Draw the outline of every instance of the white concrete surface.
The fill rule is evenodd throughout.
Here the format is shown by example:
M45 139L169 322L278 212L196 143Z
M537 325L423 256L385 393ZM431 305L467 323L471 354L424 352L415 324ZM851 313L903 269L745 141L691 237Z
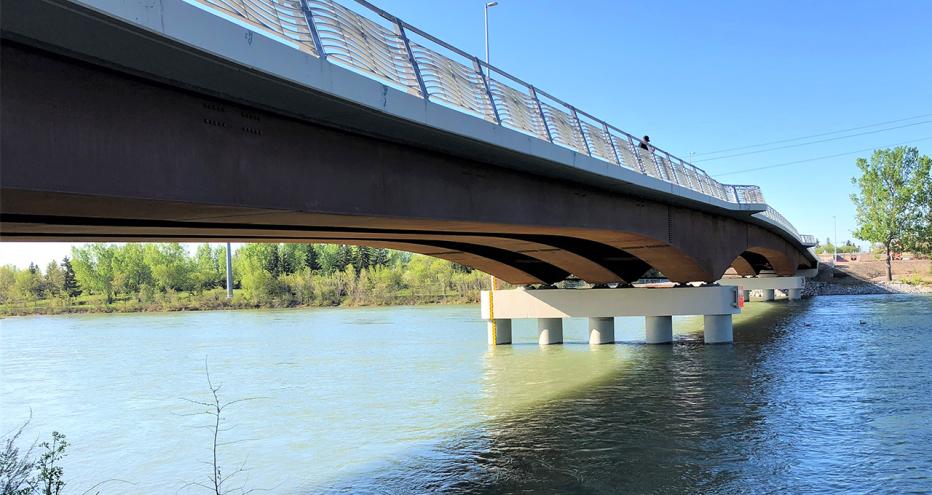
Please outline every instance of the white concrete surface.
M802 291L802 289L787 289L787 296L789 300L797 300L801 299Z
M538 343L541 345L545 345L558 344L563 342L563 322L561 318L540 318L538 321Z
M707 344L733 343L733 335L732 314L726 314L724 315L704 315L704 342Z
M672 316L647 316L645 319L645 342L648 344L662 344L673 342Z
M500 345L512 343L512 320L508 319L495 319L496 326L495 330L495 341L493 344L493 329L491 320L487 321L487 327L488 341L489 345Z
M702 287L650 288L596 289L545 289L529 290L523 289L499 290L495 292L495 318L521 319L526 318L608 317L631 316L657 316L723 314L737 314L741 312L737 305L737 287ZM489 319L488 290L481 293L481 318Z
M614 343L614 317L588 317L589 337L589 343L593 345L606 344Z

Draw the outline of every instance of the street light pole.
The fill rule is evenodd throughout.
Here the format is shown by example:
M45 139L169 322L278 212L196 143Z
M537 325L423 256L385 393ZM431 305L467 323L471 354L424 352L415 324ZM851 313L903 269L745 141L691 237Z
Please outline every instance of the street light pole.
M232 300L233 296L233 290L232 267L232 259L231 244L228 242L226 245L226 278L227 298Z
M499 4L497 1L492 1L490 2L486 2L484 8L485 32L485 61L487 65L490 63L490 56L489 33L489 9Z

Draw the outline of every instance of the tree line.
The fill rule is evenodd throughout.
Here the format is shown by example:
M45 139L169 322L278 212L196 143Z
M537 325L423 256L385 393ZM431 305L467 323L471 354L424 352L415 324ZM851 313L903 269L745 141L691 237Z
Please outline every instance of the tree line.
M475 302L479 291L488 285L487 276L462 265L420 255L362 246L259 243L243 245L233 253L233 279L236 296L233 301L226 301L226 247L200 243L191 254L179 243L135 243L117 244L95 243L72 248L71 255L60 262L52 261L43 269L33 263L23 270L9 264L0 268L0 304L8 313L27 312L31 310L137 310L205 309L225 307L264 307L410 304L430 302Z

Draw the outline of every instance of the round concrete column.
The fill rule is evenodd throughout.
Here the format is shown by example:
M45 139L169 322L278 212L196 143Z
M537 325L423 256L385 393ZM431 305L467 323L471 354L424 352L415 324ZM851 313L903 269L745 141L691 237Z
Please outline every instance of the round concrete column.
M614 317L588 317L589 333L589 343L593 345L614 343Z
M724 315L704 315L704 341L706 344L733 343L732 315L728 314Z
M645 316L645 340L647 344L662 344L673 342L672 320L672 316Z
M775 289L763 289L762 292L762 300L767 301L774 301L775 299Z
M493 345L512 344L512 319L495 319L496 327L496 337L495 342L492 341L493 337L492 324L492 320L487 321L488 344Z
M563 342L563 322L561 318L538 318L538 326L539 344L542 345L558 344Z
M801 299L801 293L802 289L788 289L787 291L787 295L789 300L797 300Z
M751 298L751 290L744 289L746 290L743 290L744 301L747 303L748 302L750 302Z

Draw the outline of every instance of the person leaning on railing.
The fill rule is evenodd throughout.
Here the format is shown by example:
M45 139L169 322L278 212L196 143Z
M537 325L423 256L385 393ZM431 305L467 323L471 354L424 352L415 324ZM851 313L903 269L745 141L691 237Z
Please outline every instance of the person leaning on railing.
M640 148L646 150L650 152L653 152L653 147L650 143L650 139L648 135L644 135L639 145Z

